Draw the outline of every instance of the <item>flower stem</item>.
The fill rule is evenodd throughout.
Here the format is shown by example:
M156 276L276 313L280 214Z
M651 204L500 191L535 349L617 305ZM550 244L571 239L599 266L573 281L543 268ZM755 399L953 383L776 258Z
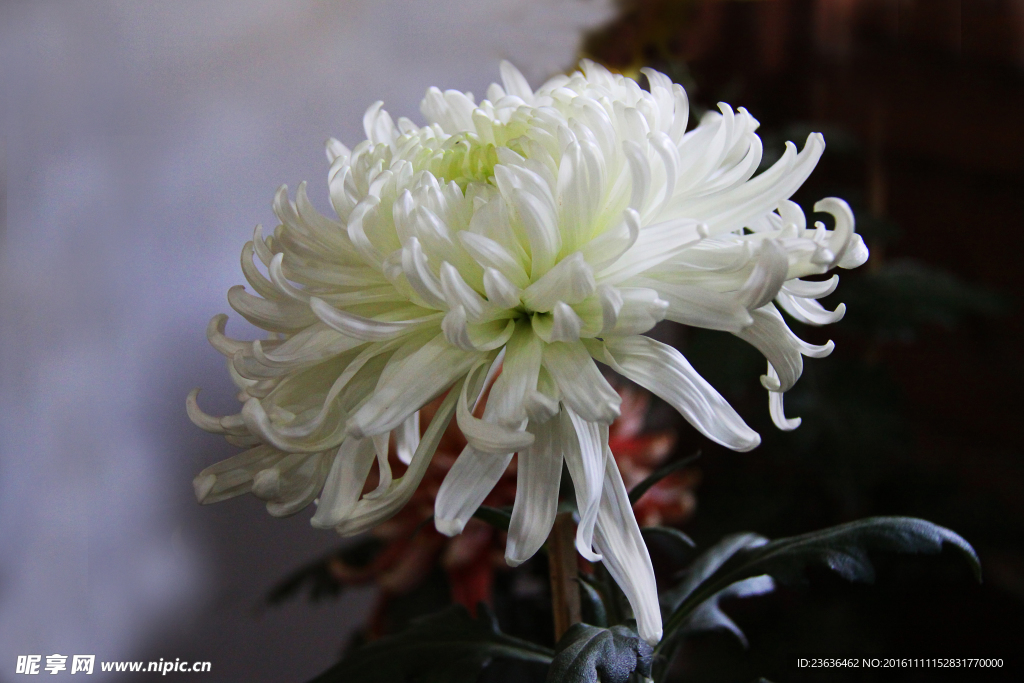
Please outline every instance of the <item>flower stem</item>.
M571 512L562 512L557 515L548 539L548 555L549 561L555 641L557 642L572 624L582 621L579 589L577 582L578 567L574 541L574 524Z

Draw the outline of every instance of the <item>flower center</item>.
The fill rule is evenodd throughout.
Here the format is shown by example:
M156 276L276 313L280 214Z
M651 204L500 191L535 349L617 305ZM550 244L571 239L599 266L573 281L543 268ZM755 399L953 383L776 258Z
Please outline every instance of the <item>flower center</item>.
M428 163L426 167L435 177L449 182L455 181L464 192L470 182L487 183L493 176L493 170L498 161L495 144L483 144L474 133L462 132L448 138L435 155Z

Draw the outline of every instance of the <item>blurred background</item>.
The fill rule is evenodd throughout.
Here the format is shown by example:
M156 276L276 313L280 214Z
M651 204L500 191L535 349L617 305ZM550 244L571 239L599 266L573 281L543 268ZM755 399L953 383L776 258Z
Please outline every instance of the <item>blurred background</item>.
M725 605L751 640L747 651L725 634L695 638L680 661L680 675L695 681L744 681L781 672L780 652L1008 657L1024 648L1024 468L1019 437L1024 330L1019 294L1024 274L1016 260L1024 242L1024 0L542 0L285 2L280 0L77 3L9 0L0 5L0 205L0 681L12 680L17 654L95 654L99 660L210 660L206 681L303 681L327 667L374 604L372 588L347 590L334 600L266 605L265 595L283 576L338 546L336 536L309 528L307 514L274 520L250 497L200 508L190 490L194 473L235 450L191 425L183 412L186 393L200 384L210 413L234 413L235 399L220 356L205 343L206 322L227 309L225 291L242 280L237 256L256 223L275 224L270 205L276 186L309 180L312 202L327 211L323 140L330 134L351 145L362 139L361 113L375 100L418 121L418 103L428 85L483 93L502 58L514 61L534 86L586 55L629 75L650 64L686 86L696 107L746 106L761 122L767 158L820 129L830 147L797 199L806 205L831 193L850 200L873 257L860 271L845 273L832 303L847 302L847 318L825 330L797 329L812 342L837 341L829 360L810 361L786 408L804 424L786 435L772 428L758 379L764 362L726 334L664 331L765 438L757 452L736 455L709 444L655 404L651 425L675 429L677 453L705 450L690 474L697 506L683 527L704 547L726 533L747 529L777 538L875 514L918 515L958 531L979 550L987 581L976 586L955 557L880 559L877 585L863 588L812 574L811 589ZM236 337L250 332L236 315L230 323Z

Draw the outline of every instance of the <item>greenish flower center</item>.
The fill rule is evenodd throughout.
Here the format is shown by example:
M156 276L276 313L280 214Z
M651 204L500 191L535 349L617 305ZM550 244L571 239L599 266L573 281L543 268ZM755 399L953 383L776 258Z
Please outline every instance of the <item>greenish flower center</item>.
M426 168L436 177L449 182L454 181L465 191L468 184L472 182L488 183L493 177L493 170L498 161L495 144L483 144L475 134L465 132L449 137L427 164Z

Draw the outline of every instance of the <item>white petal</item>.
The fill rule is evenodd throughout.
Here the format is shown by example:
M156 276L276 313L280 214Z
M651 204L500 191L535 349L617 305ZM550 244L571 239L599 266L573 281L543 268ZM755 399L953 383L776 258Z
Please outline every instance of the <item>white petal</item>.
M809 325L820 326L837 322L845 316L846 304L840 303L834 311L828 311L816 300L794 296L784 291L780 291L776 300L783 310L799 321Z
M248 351L251 343L235 340L226 336L225 333L228 316L224 314L218 314L213 317L208 324L206 334L209 343L219 352L229 358L233 357L236 353L240 352L244 353Z
M511 424L518 424L527 417L524 407L525 396L536 387L541 366L542 344L532 332L529 325L520 323L507 343L501 372L491 389L487 402L488 417Z
M368 108L364 115L363 121L364 131L368 139L375 144L380 143L391 144L398 135L390 115L382 109L383 101L377 101Z
M265 445L260 445L207 467L194 478L193 484L197 500L204 505L222 501L251 491L253 478L258 472L272 466L285 455L280 451Z
M441 263L440 274L440 282L445 299L449 307L461 306L465 308L468 319L473 322L479 321L494 308L466 283L456 268L446 261Z
M575 342L579 340L584 323L580 317L573 309L563 302L556 302L552 314L536 314L532 316L531 322L535 335L546 342Z
M471 446L466 446L449 471L437 493L435 504L435 527L442 533L448 536L458 535L486 497L497 483L506 469L512 457L512 453L504 454L481 453Z
M389 363L389 375L381 381L371 397L348 421L346 429L349 434L356 437L364 437L392 430L466 373L479 358L479 354L465 352L448 344L443 335L438 335L415 352L399 361Z
M763 354L773 368L774 378L762 378L762 384L771 391L788 391L802 374L803 364L800 342L786 325L781 315L773 305L768 305L751 313L755 322L736 335L751 344Z
M503 454L512 453L531 445L535 439L531 433L520 429L511 429L500 423L487 420L487 413L485 409L485 419L476 418L471 414L466 393L470 382L465 382L459 401L457 412L457 422L467 441L475 451L486 454ZM484 362L479 362L470 372L470 376L484 369Z
M394 322L379 321L349 313L336 308L316 297L311 297L309 305L318 318L333 329L353 339L376 342L390 340L419 327L441 319L442 314L434 314L410 320Z
M561 261L523 291L521 297L522 302L532 311L541 312L551 311L558 301L573 304L582 301L593 293L596 288L593 271L580 252L576 252Z
M532 102L533 98L533 92L525 78L522 74L516 67L506 60L502 60L500 64L500 71L505 92L510 95L519 98L528 103Z
M419 241L416 237L410 237L406 245L402 248L401 255L402 269L412 287L428 306L436 309L443 310L447 308L439 279L429 268L427 258L423 251Z
M821 281L810 281L798 279L787 280L781 290L798 297L817 299L825 297L834 292L839 282L839 275L834 275L827 280Z
M272 516L283 517L292 515L307 507L322 489L333 459L325 453L318 453L311 456L299 454L295 456L290 455L268 470L264 470L256 474L253 483L253 494L267 501L266 509ZM265 495L260 491L263 477L271 473L275 483L273 495ZM286 462L295 457L295 467ZM281 476L282 471L286 472Z
M749 451L760 443L760 436L748 427L730 405L692 367L676 349L646 337L638 336L620 339L608 339L603 346L603 359L617 372L647 389L670 404L693 425L711 440L737 451Z
M835 226L829 237L828 244L830 250L834 253L833 266L842 263L849 253L851 257L844 262L851 264L843 267L856 267L862 265L866 260L868 254L866 249L861 250L864 241L855 242L855 221L852 210L844 200L833 197L828 197L817 202L814 206L814 211L828 213L834 217Z
M603 490L595 534L595 542L603 558L604 565L628 599L636 618L639 635L650 644L655 644L662 638L662 622L657 589L652 563L634 515L620 474L610 451L605 447Z
M637 241L641 230L639 214L634 209L626 209L623 213L622 222L617 226L608 230L586 244L583 248L583 252L588 261L593 264L594 269L602 271L632 248Z
M476 261L482 265L496 270L515 286L521 288L527 286L530 282L529 277L519 262L498 242L482 235L466 231L462 231L458 233L458 240L466 250Z
M750 310L761 308L775 298L786 279L789 266L788 257L781 247L775 241L770 239L762 241L753 269L738 293L739 300Z
M668 320L691 326L724 331L738 332L753 322L750 313L742 302L732 293L721 293L698 286L669 283L646 278L633 278L631 283L657 290L660 297L668 302L665 315Z
M511 566L517 566L534 555L545 542L552 526L557 509L563 458L560 426L557 420L549 420L543 424L530 424L536 440L530 448L520 451L517 457L517 489L508 534L505 556L506 562Z
M393 481L391 489L388 493L372 501L360 500L345 520L335 527L338 533L345 536L355 535L373 527L396 514L409 500L419 485L428 467L440 441L455 412L458 397L461 391L461 383L457 382L442 402L427 428L413 457L409 467L403 476Z
M531 265L530 272L531 278L538 278L553 267L559 250L561 246L560 231L553 205L526 188L516 188L511 191L512 203L518 214L525 230L530 247Z
M358 501L370 469L375 458L374 444L371 439L347 438L335 456L321 494L317 510L310 522L312 526L319 528L331 528L341 523L353 509Z
M801 418L786 419L783 402L783 391L769 390L769 406L771 418L776 426L783 431L791 431L797 428L801 423ZM769 361L768 365L767 376L769 383L779 384L779 377L771 363Z
M306 305L289 299L277 300L269 300L253 296L245 291L244 286L238 285L228 289L227 299L231 307L251 323L265 330L277 332L292 333L302 329L316 322L316 317Z
M511 309L520 305L520 298L522 290L516 286L498 270L489 267L484 269L483 283L489 302L500 308Z
M562 400L585 420L610 424L619 415L621 400L618 393L608 384L581 343L553 343L546 346L543 353L543 366L550 374L562 395Z
M468 352L479 351L489 351L504 345L511 335L515 327L515 322L510 319L501 319L473 325L469 324L465 308L460 305L452 309L444 318L442 322L442 330L448 342L461 349Z
M351 156L351 152L348 147L335 138L329 137L325 144L325 150L329 162L333 164L340 159L346 164Z
M607 425L584 420L567 406L560 419L561 433L561 444L565 460L576 491L576 499L581 518L577 527L576 546L579 553L589 561L601 561L601 555L593 550L593 535L599 512L604 476L604 449L608 440Z
M623 150L626 156L631 174L631 193L628 207L643 215L644 210L651 186L651 172L649 164L644 153L639 146L633 140L625 140L622 144Z
M404 465L409 465L415 452L419 445L420 439L420 412L416 411L399 426L393 432L395 436L397 457Z
M615 313L614 321L610 330L606 324L602 332L607 334L618 335L631 335L640 334L649 330L666 317L669 306L668 302L660 298L656 289L634 287L617 288L618 309Z
M393 476L389 461L390 432L382 434L374 435L371 439L373 443L378 466L379 477L378 486L372 491L363 495L367 499L372 500L386 494L389 490L393 481Z

